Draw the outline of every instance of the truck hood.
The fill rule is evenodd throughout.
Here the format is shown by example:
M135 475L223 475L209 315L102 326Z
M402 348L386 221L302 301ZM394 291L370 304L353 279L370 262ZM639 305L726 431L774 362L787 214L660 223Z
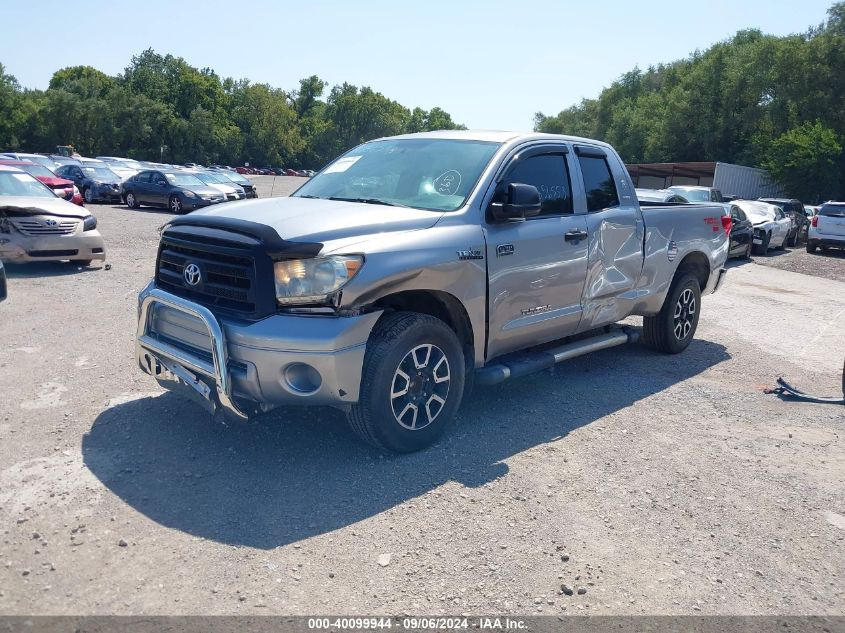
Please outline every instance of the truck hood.
M84 218L91 214L83 208L58 197L54 198L23 196L0 196L0 214L7 211L13 214L42 215L49 215L65 217Z
M271 226L283 239L291 241L324 242L358 236L365 236L379 233L425 229L434 225L443 216L441 212L360 203L290 197L244 200L193 212L191 216L204 215L215 217L229 217Z

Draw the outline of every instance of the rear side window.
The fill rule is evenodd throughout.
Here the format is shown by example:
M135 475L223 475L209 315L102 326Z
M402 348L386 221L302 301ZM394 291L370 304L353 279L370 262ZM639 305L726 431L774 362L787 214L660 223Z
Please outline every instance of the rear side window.
M826 204L821 207L818 215L822 216L835 217L845 217L845 204Z
M734 206L731 209L731 215L734 220L739 222L743 222L747 220L744 211L738 207Z
M573 209L569 174L564 154L544 154L529 157L519 161L509 170L497 193L497 197L502 199L509 183L519 183L532 185L539 190L542 205L539 216L553 216L573 213Z
M606 159L592 156L579 156L578 158L584 182L588 211L592 212L618 206L619 202L617 190Z

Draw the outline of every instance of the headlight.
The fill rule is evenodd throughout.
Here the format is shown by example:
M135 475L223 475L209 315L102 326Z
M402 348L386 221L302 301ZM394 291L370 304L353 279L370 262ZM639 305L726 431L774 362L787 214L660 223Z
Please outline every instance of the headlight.
M190 198L194 198L198 197L196 193L190 190L184 190L183 192L185 196Z
M363 263L363 256L333 256L329 257L298 260L290 260L275 262L274 266L276 294L279 305L294 305L327 303L330 295L338 290L357 274Z
M87 231L94 230L97 226L97 220L95 216L91 215L84 218L83 227L83 231Z

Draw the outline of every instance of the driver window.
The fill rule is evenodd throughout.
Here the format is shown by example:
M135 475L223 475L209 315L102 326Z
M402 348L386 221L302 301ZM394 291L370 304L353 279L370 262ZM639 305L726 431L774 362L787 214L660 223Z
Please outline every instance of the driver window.
M569 175L565 155L561 154L544 154L529 157L519 161L510 168L505 178L499 185L494 200L503 201L507 186L512 183L518 183L532 185L538 189L541 201L541 211L537 217L544 217L573 214L573 208Z

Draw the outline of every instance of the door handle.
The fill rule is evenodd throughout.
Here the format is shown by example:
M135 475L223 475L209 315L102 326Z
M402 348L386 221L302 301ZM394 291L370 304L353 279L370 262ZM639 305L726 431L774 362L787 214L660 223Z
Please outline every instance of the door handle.
M564 237L567 242L575 241L575 242L588 238L588 232L578 229L575 230L571 230L565 233Z

